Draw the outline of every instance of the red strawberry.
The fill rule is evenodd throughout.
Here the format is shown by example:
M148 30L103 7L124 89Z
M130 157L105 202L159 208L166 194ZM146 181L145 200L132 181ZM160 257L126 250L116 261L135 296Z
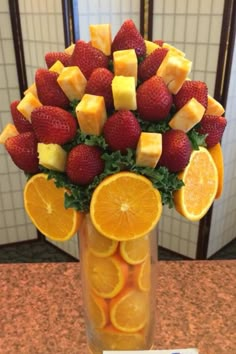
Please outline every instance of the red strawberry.
M155 75L140 85L137 90L137 105L140 116L143 120L148 121L157 121L165 119L168 115L170 111L172 104L172 96L169 91L162 78Z
M69 152L66 167L66 172L69 178L73 183L82 185L86 185L92 182L94 178L98 175L103 172L105 164L101 157L102 152L99 148L95 146L91 146L82 144L76 146Z
M92 73L88 81L86 86L85 93L101 96L103 96L105 100L106 108L108 111L114 108L113 100L113 97L111 85L114 75L108 69L104 68L96 68Z
M149 55L145 58L143 62L139 64L138 71L138 76L141 81L143 81L147 80L153 76L154 75L156 75L156 72L167 53L169 49L163 48L158 48L155 50Z
M39 163L37 149L37 140L35 134L32 132L25 132L16 136L8 138L5 143L5 146L13 161L17 167L23 170L27 173L36 173L39 171L38 164Z
M178 130L169 130L162 135L162 153L158 165L166 167L171 172L178 172L184 169L187 165L189 161L192 149L190 141L186 133L182 131Z
M197 128L197 131L201 134L207 134L206 141L207 147L211 147L217 144L221 139L223 135L225 128L227 124L227 120L223 117L216 116L212 115L204 115L199 124L199 128Z
M141 131L140 126L136 118L133 113L127 110L122 110L115 113L105 122L103 132L104 137L109 147L113 151L119 150L123 153L125 153L127 148L135 149L137 145Z
M49 52L45 54L45 59L48 69L58 60L65 66L69 66L69 63L71 55L68 54L64 52Z
M113 40L111 50L112 48L112 52L120 50L131 49L135 49L137 56L140 57L145 56L146 52L146 48L145 43L143 38L137 29L134 23L131 19L127 19L122 25Z
M207 86L204 82L200 81L196 81L186 80L177 94L173 96L174 103L178 111L182 106L183 106L192 98L194 98L199 102L206 108L207 108L208 100L208 91Z
M19 104L20 100L16 100L12 102L10 106L11 113L14 124L19 133L21 133L29 131L33 131L33 129L31 123L24 117L20 111L18 111L17 106Z
M164 42L163 40L159 39L155 40L153 42L161 47L163 46Z
M88 80L93 70L97 68L102 67L107 68L108 66L108 58L103 52L98 49L94 47L89 43L87 43L81 40L78 40L75 45L75 47L73 53L71 57L70 64L72 66L78 66L86 78Z
M55 106L63 108L67 108L68 107L70 102L69 100L59 85L57 81L59 74L55 72L52 72L47 69L39 69L36 71L35 80L37 91L38 97L40 101L43 105L51 106Z
M58 107L48 106L42 106L33 110L31 116L31 120L34 131L37 137L38 141L47 144L51 143L60 144L64 144L68 142L74 138L76 134L77 129L77 125L76 120L70 113Z

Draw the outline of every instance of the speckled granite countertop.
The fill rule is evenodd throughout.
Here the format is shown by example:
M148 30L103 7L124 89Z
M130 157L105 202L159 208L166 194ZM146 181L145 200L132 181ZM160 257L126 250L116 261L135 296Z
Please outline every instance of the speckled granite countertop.
M83 307L81 299L79 263L52 263L48 264L34 264L0 265L0 354L86 354L86 349L83 316ZM157 297L157 325L155 343L155 349L167 349L185 347L197 347L201 354L236 354L236 261L190 261L166 262L160 261L159 266Z

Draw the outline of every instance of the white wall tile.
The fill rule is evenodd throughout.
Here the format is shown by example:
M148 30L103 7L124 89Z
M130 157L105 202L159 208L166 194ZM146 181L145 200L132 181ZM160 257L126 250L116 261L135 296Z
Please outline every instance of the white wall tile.
M175 18L175 23L174 40L176 42L183 42L185 38L185 16L183 15L176 15Z
M197 14L199 9L199 0L188 0L187 3L187 13L190 14Z
M200 7L199 9L201 14L211 14L212 10L212 1L214 0L200 0Z
M219 43L219 39L221 34L222 22L222 16L220 15L214 15L216 16L212 16L210 30L210 37L209 39L211 44L215 43L217 44Z
M175 11L178 15L178 13L184 14L182 13L186 13L187 4L187 0L176 0L175 3L176 8Z
M164 3L164 10L165 14L173 14L175 11L175 1L173 0L165 0Z
M11 39L12 37L11 23L6 15L7 14L2 13L2 15L0 12L0 23L1 35L2 39Z
M194 64L195 70L199 70L199 71L206 67L208 51L208 46L205 44L199 44L197 45L196 46L196 54L194 60L195 58Z
M17 86L16 85L16 81L17 83L18 78L16 70L16 67L12 65L6 65L5 67L7 78L7 85L9 88Z
M166 42L172 42L173 38L174 30L174 19L173 15L166 15L165 22L163 28L164 26L163 38L164 38Z
M15 64L15 56L13 44L11 40L2 40L2 46L3 52L4 62L8 64Z
M209 16L201 15L199 16L198 31L197 38L198 42L203 43L207 43L208 41L208 34L210 27L210 18Z
M198 26L198 19L197 15L188 15L186 18L186 22L185 37L186 42L188 42L192 43L196 42Z
M223 12L224 5L224 1L222 0L212 0L213 2L212 10L213 14L222 14Z
M4 66L2 65L0 65L0 79L1 77L0 82L0 88L5 88L7 85L7 80Z

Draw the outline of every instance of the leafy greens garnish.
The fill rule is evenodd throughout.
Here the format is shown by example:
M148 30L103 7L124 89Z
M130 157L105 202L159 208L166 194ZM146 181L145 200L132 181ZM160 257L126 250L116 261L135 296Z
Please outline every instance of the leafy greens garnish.
M102 156L105 162L105 167L102 173L94 178L93 182L87 186L83 186L72 184L65 173L49 170L40 165L41 171L47 174L49 179L54 179L55 185L58 187L64 187L67 191L65 195L65 207L67 208L71 207L84 212L88 212L93 191L104 178L115 173L122 171L130 171L147 177L160 192L162 197L162 203L167 204L170 208L173 207L173 192L179 189L183 186L183 182L177 177L177 174L171 173L164 167L154 168L136 166L135 161L135 151L131 149L127 149L127 153L122 155L120 151L112 152L105 152ZM91 142L93 141L92 136L90 141ZM95 138L101 138L100 136Z
M195 150L199 150L199 146L207 147L205 140L207 136L207 134L204 135L199 133L194 129L196 128L192 128L187 134L190 141L193 149Z

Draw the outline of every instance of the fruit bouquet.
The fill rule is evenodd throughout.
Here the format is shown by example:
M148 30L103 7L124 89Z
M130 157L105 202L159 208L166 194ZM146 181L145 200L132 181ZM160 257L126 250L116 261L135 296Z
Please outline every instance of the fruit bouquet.
M222 105L209 95L206 83L188 79L192 64L182 51L161 40L152 41L144 40L131 19L124 22L112 40L110 24L90 25L90 42L79 40L61 52L46 53L45 58L47 69L41 68L36 71L34 83L26 90L22 99L11 103L12 123L7 124L0 135L0 139L16 165L26 173L27 180L24 190L24 202L26 211L34 224L44 235L55 240L65 241L79 231L81 270L88 346L92 353L100 353L104 350L132 350L150 349L153 343L155 296L155 277L154 268L156 256L155 228L161 216L163 204L175 208L184 217L193 221L201 219L206 213L215 199L221 196L223 181L223 158L220 143L226 124Z

